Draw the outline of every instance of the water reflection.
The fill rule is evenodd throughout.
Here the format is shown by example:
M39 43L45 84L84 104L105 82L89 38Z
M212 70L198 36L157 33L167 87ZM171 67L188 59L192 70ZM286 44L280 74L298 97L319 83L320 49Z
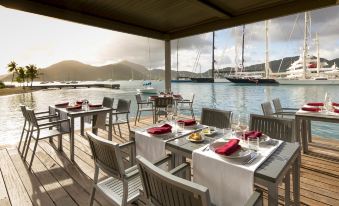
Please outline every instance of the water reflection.
M248 113L262 114L260 103L279 97L284 107L299 107L306 102L313 101L322 101L326 91L332 97L333 101L339 102L338 90L339 86L239 86L221 83L211 84L177 83L172 85L172 89L175 93L179 93L188 97L193 93L195 94L194 111L196 116L200 116L202 106L232 111L236 114L240 114L244 119ZM135 99L136 89L141 87L143 81L135 81L131 82L118 82L122 85L120 90L113 90L101 88L77 89L69 89L41 91L30 93L6 96L0 97L0 101L1 105L0 110L0 143L9 142L14 142L18 140L23 122L23 119L19 107L20 104L25 104L39 111L47 109L48 105L63 101L74 101L81 98L89 99L92 103L101 103L103 96L114 97L116 103L118 98L124 98L132 101L131 108L131 117L135 116L136 110L136 104ZM339 131L339 125L327 124L316 124L314 128L314 132L319 135L334 138L339 138L333 130ZM153 85L160 91L164 90L163 82L154 82Z

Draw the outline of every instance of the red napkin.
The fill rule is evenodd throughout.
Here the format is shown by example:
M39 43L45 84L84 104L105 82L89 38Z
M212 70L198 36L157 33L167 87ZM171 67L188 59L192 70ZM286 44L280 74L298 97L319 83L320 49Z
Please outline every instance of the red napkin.
M319 108L306 107L302 107L303 112L304 111L317 112L321 111L321 109Z
M339 103L332 102L332 106L339 106Z
M163 134L171 132L172 126L168 124L165 124L160 127L155 127L147 129L147 132L151 134Z
M83 100L77 100L76 103L77 104L81 105L83 102Z
M158 97L159 96L153 96L155 95L149 97L150 99L154 99Z
M307 105L312 106L324 106L324 103L320 102L310 102L312 103L308 103Z
M82 105L76 105L74 106L70 106L65 109L69 110L77 110L82 108Z
M173 97L176 98L181 99L183 97L179 94L174 94Z
M57 107L65 107L69 105L69 102L63 102L65 103L60 103L54 105Z
M216 153L228 156L232 154L241 148L241 146L239 144L239 139L231 139L230 141L223 145L217 148L216 149L215 151Z
M339 113L339 109L335 109L333 110L335 113Z
M246 131L244 135L244 137L246 140L249 139L256 139L261 137L262 136L262 132L258 131Z
M102 107L102 104L89 104L89 107Z
M185 126L189 126L197 124L195 123L197 122L193 119L189 119L187 120L179 120L176 122L180 123L184 123Z

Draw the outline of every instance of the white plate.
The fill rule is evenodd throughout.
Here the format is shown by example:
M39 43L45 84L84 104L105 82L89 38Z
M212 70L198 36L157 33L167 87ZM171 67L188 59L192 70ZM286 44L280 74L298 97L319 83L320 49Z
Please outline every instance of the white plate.
M252 151L246 148L242 147L241 148L241 149L228 156L216 153L217 154L223 157L231 159L237 159L246 158L250 156L252 152ZM216 148L217 148L223 145L228 142L215 142L211 144L210 145L210 150L211 150L215 152Z
M190 138L190 135L186 137L186 139L192 142L196 143L200 143L204 141L205 139L202 135L200 140L195 140Z
M216 134L217 134L217 130L211 129L210 127L210 132L209 133L205 133L204 131L205 129L202 130L200 134L205 136L209 136L207 137L212 136Z
M270 141L271 138L265 134L262 134L262 135L259 140L260 145L262 143L267 143L265 142ZM236 132L236 136L235 137L231 135L233 134L231 134L227 135L226 138L223 139L233 139L237 138L240 139L242 138L242 134L244 133L241 132Z
M196 124L188 126L184 126L184 128L190 130L199 129L200 126L197 122Z

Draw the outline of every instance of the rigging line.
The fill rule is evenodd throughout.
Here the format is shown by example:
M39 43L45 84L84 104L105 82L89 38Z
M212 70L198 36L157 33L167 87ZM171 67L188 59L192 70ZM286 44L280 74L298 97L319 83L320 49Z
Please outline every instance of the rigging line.
M289 36L288 41L289 42L295 29L297 22L299 18L300 14L298 14L295 20L294 24L292 28L292 30ZM284 59L286 57L283 57L281 61L278 69L278 73L279 73ZM287 43L286 45L288 45Z
M149 69L151 69L151 54L150 41L148 37L147 41L148 39L148 50L149 64Z

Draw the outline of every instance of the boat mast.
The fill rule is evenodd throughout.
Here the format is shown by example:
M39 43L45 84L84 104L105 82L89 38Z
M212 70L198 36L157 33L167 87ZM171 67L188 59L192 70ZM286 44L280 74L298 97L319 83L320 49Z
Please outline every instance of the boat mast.
M319 49L319 44L318 33L316 33L316 38L317 52L317 73L319 77L320 64L320 60Z
M304 33L304 37L303 54L303 79L306 79L306 71L307 67L306 64L307 52L307 48L308 32L308 12L305 12L305 16L304 19L305 17Z
M176 75L177 73L176 77L177 75L177 80L179 80L180 76L179 78L179 73L178 69L179 65L178 57L179 43L179 38L177 41L177 70Z
M245 25L243 25L242 32L242 58L241 62L242 62L241 68L241 72L243 72L244 66L244 52L245 38Z
M215 43L215 33L213 30L212 48L212 77L214 80L214 71L215 67L214 69L215 64L215 60L214 55L215 45L214 47Z
M266 43L265 52L265 78L269 78L270 74L270 69L271 71L269 64L269 53L268 49L269 51L268 44L268 22L266 19L265 24L265 39Z

